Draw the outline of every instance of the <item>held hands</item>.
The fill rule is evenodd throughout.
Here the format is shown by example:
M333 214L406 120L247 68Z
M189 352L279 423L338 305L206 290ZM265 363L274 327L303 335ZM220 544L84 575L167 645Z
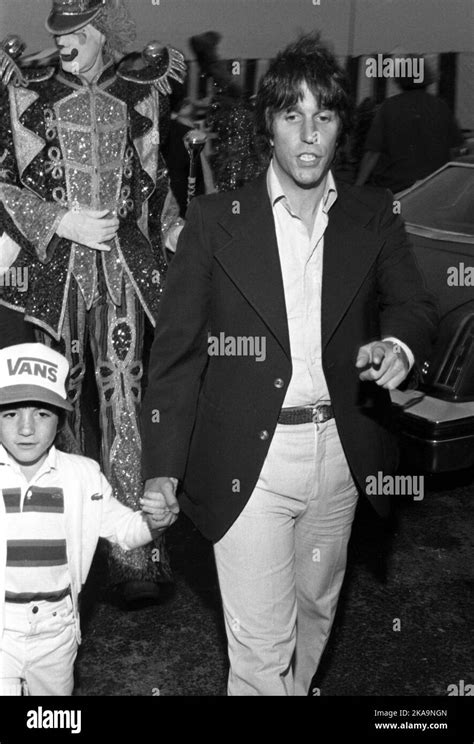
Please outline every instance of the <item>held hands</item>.
M106 251L110 251L110 247L104 244L108 241L114 238L117 232L119 225L119 219L115 216L105 217L110 214L108 209L102 210L88 210L69 210L64 216L59 224L57 231L58 236L86 246L95 250Z
M359 379L364 381L371 380L386 389L392 390L398 387L408 374L409 370L409 364L407 356L399 344L389 341L375 341L360 347L356 362L356 367L361 370L359 375Z
M179 510L179 506L176 497L177 479L170 477L157 477L146 481L143 498L140 501L141 506L151 530L163 530L175 522L178 516Z

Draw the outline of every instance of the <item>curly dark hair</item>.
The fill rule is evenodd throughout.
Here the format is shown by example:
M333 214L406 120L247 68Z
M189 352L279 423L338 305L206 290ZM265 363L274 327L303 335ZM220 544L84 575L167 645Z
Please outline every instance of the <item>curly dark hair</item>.
M269 150L272 133L272 123L274 114L293 107L303 96L302 87L305 82L321 107L336 112L340 120L340 131L338 137L338 147L342 146L351 127L354 104L347 79L335 56L326 45L321 42L319 32L315 32L300 37L277 55L260 81L256 98L255 119L256 132L262 148Z

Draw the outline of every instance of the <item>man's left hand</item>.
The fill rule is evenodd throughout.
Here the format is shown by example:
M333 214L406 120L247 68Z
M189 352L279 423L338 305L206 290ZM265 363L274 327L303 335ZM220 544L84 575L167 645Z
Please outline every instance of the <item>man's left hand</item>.
M362 370L359 375L359 379L366 381L373 381L378 385L388 390L392 390L398 387L408 374L409 370L409 362L407 357L400 345L391 341L375 341L360 347L356 362L356 367Z

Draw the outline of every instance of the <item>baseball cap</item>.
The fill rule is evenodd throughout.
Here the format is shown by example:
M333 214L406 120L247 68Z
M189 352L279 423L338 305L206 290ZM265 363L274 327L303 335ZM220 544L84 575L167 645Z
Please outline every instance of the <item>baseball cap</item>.
M64 356L43 344L39 343L26 343L6 347L0 350L0 405L33 401L43 402L72 412L73 407L67 398L66 389L66 381L69 370L69 365L67 360Z
M106 5L106 0L53 0L53 7L45 24L48 31L55 35L69 34L74 32L91 22Z

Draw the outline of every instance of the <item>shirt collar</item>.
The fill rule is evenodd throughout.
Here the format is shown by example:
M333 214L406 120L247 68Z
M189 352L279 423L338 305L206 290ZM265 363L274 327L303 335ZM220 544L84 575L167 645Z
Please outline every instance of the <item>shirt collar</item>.
M52 469L57 469L58 465L57 460L57 451L54 445L49 450L47 457L35 477L41 473L46 472ZM20 471L19 465L9 454L2 444L0 446L0 465L7 465L18 471Z
M282 201L287 209L294 215L294 212L287 197L284 192L274 168L272 159L267 171L267 189L273 208L278 201ZM322 211L327 214L329 210L336 200L338 195L335 181L331 171L328 171L322 200Z

